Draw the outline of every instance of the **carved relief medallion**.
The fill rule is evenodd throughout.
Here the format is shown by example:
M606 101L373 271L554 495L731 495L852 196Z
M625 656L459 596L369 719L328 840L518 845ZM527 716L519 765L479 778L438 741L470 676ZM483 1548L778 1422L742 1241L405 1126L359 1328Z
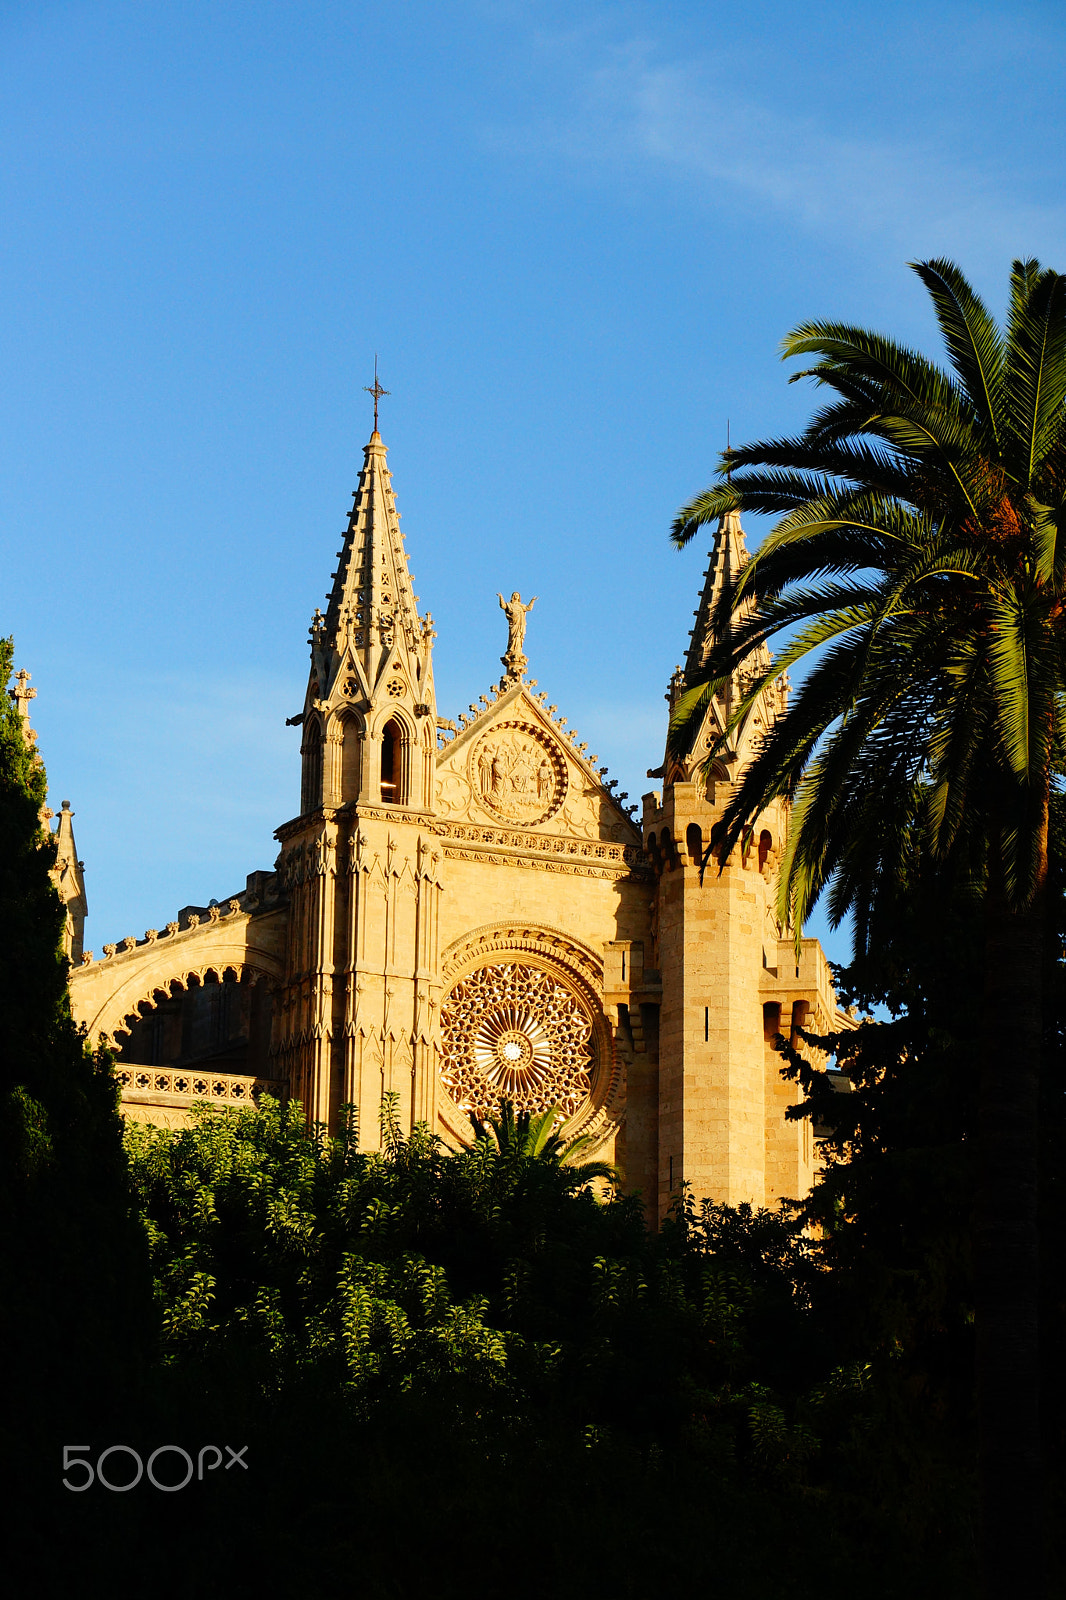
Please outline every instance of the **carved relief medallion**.
M589 1098L593 1019L581 997L555 974L520 961L483 965L457 981L442 1004L443 1082L455 1104L482 1117L497 1114L501 1100L510 1100L517 1111L542 1111L556 1105L569 1117Z
M469 758L469 778L473 792L490 815L524 826L533 826L545 822L559 810L567 791L566 763L551 739L533 725L516 722L496 724L474 743Z

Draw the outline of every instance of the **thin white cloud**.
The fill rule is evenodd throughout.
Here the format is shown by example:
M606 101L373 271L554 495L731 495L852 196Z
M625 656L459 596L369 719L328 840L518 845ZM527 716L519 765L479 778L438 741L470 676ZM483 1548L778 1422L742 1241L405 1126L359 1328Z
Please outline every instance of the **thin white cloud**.
M819 116L784 113L737 87L723 65L712 61L664 62L647 39L594 48L586 34L555 39L555 64L570 80L569 108L540 123L511 128L504 137L513 148L649 178L668 172L716 204L767 207L804 233L843 248L880 238L898 254L948 253L1001 273L1004 259L1021 251L1060 261L1066 241L1066 205L1030 203L1019 195L1029 174L995 176L957 158L934 134L896 141L831 130Z

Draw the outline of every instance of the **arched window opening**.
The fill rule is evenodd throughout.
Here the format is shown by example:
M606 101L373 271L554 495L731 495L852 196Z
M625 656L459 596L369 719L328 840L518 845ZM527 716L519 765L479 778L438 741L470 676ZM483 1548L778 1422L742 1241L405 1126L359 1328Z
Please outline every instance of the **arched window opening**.
M322 801L323 737L321 727L317 720L307 725L305 742L303 748L303 777L301 807L301 813L305 814L316 809Z
M703 848L703 840L702 829L698 823L689 823L686 832L686 843L691 863L698 868L702 864Z
M802 1000L797 1000L792 1003L790 1026L790 1045L794 1050L801 1044L800 1031L806 1028L808 1018L809 1002Z
M340 786L340 799L342 804L347 804L358 799L360 791L361 769L361 730L353 719L346 718L343 725L343 739L341 757Z
M407 804L407 799L404 767L407 754L407 744L402 726L393 718L386 724L382 734L381 753L381 797L383 802L402 805Z
M758 869L761 874L764 870L773 847L772 837L769 831L764 829L760 832L758 851Z

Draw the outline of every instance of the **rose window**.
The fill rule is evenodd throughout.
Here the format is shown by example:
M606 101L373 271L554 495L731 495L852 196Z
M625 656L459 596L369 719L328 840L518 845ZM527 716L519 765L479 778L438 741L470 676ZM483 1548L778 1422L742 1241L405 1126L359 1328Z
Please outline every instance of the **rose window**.
M501 1100L511 1101L517 1110L538 1111L557 1105L568 1115L573 1114L589 1094L593 1020L581 998L551 972L518 962L483 966L457 981L441 1006L441 1022L444 1051L443 1081L454 1102L482 1117L497 1113Z

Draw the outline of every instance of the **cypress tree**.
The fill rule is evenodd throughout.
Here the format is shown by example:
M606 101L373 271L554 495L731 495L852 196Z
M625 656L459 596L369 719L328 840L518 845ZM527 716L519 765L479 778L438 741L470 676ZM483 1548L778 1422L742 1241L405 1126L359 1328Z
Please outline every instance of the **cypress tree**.
M143 1233L130 1190L115 1083L107 1056L93 1052L72 1018L67 989L68 963L61 946L65 910L50 877L56 846L41 817L47 788L45 770L8 692L14 641L0 640L0 838L0 1355L6 1375L17 1376L1 1427L48 1432L47 1413L68 1421L70 1404L118 1393L144 1345L149 1325L149 1282Z

